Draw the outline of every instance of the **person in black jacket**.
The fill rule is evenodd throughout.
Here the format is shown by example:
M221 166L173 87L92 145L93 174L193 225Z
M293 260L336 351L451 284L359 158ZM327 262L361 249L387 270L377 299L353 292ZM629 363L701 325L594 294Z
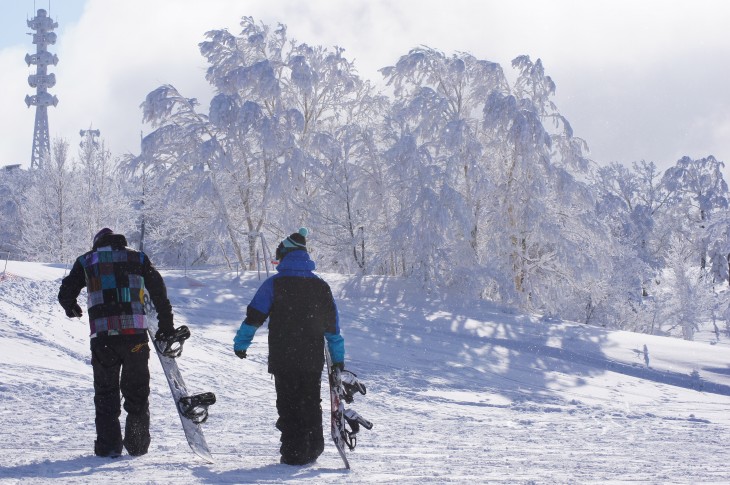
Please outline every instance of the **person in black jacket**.
M174 333L172 307L168 299L166 287L161 276L144 253L128 248L126 238L105 227L94 237L92 250L77 258L69 274L62 281L57 299L68 317L80 317L83 313L76 300L82 288L87 287L87 305L89 317L94 384L95 422L96 427L95 454L99 456L115 457L121 455L123 445L130 455L137 456L147 453L150 442L149 425L149 350L144 305L144 293L146 288L156 309L159 325L156 339L164 340ZM124 439L122 439L119 417L121 413L120 390L124 400L124 408L127 413Z
M324 449L321 400L321 377L324 364L324 346L325 338L334 365L342 369L344 364L344 340L340 334L338 311L328 284L312 272L316 264L310 259L306 244L307 228L302 228L282 241L277 249L277 274L264 281L247 308L246 317L234 338L234 353L243 359L257 329L269 318L269 346L268 369L274 377L277 396L276 405L279 417L275 426L281 431L281 464L302 465L315 461Z

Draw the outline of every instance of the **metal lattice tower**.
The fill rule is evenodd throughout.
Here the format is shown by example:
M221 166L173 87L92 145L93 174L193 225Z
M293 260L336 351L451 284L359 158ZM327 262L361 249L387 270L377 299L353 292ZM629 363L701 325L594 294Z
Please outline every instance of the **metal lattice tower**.
M26 95L25 100L28 107L36 105L36 110L31 162L31 168L41 168L43 156L50 154L50 146L49 127L47 110L48 106L57 106L58 98L48 92L48 88L52 88L56 84L55 73L47 74L48 65L57 65L58 61L57 55L49 53L47 49L48 45L53 45L56 41L56 34L52 31L59 26L47 14L46 10L39 9L36 16L27 22L28 27L35 31L33 35L33 43L38 47L35 55L26 54L25 60L29 67L32 63L37 66L36 73L29 76L28 81L29 85L37 90L35 95Z

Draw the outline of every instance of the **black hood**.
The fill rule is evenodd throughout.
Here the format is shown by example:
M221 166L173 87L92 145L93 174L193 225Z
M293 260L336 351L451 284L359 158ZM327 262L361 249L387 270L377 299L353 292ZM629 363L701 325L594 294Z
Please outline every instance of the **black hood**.
M110 234L105 234L99 238L92 248L94 250L99 247L110 246L116 249L121 249L126 248L128 244L126 239L124 235L119 234L109 233Z

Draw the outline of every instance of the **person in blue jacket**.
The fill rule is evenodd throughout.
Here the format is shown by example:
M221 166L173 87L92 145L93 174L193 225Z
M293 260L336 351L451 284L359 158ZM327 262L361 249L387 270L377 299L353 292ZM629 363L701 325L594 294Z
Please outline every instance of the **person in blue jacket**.
M306 244L307 228L302 228L282 241L276 249L277 273L263 282L247 308L246 316L234 339L234 352L240 358L244 358L257 329L269 318L269 347L268 370L274 377L277 396L276 405L279 416L275 427L281 431L281 464L302 465L315 461L324 450L321 401L320 397L322 372L324 365L324 345L325 339L334 365L342 369L344 365L344 341L340 333L338 312L329 284L313 273L315 265L308 252Z

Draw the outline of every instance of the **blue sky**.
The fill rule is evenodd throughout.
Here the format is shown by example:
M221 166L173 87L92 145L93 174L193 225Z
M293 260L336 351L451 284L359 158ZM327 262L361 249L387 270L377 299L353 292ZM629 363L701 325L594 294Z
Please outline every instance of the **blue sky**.
M426 44L448 54L464 50L482 59L498 62L510 74L510 61L522 53L541 60L558 87L554 102L571 123L576 135L586 140L597 163L651 161L666 169L684 155L699 158L712 154L730 164L730 34L730 2L723 0L518 0L507 2L500 0L337 0L67 0L51 1L50 14L59 24L57 45L50 49L60 57L59 65L49 71L56 73L57 85L50 91L59 97L59 105L49 110L51 137L64 137L75 147L80 129L99 128L108 148L116 155L138 151L140 133L151 130L142 124L139 106L146 94L165 83L173 84L186 96L199 98L205 107L212 94L204 78L205 64L196 47L208 29L228 28L236 34L241 16L251 16L270 25L286 23L290 36L313 45L344 47L363 77L379 83L378 69L391 64L413 47ZM22 58L34 49L24 20L38 8L48 9L48 0L0 0L0 104L4 114L0 119L0 166L12 163L28 164L32 140L33 110L24 106L24 96L32 92L26 81L31 71Z
M75 23L81 16L86 0L56 0L52 2L48 0L0 0L2 15L0 34L0 48L16 45L28 46L30 42L25 34L31 31L24 21L33 17L37 9L44 9L50 12L50 16L59 23L58 34L62 34L67 26L71 23Z

